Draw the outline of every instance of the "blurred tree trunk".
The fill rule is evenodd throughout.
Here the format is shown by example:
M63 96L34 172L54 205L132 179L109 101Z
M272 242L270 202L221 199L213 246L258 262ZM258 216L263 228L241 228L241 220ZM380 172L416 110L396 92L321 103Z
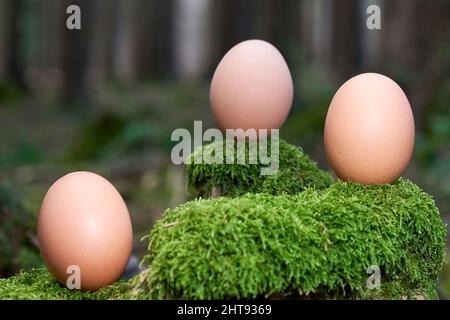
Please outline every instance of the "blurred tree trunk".
M48 8L45 5L45 0L39 2L31 0L24 0L24 6L21 12L21 35L20 39L21 47L21 62L27 87L33 93L41 89L43 84L44 77L42 73L42 53L45 49L43 40L44 34L42 19L42 9Z
M135 21L133 14L137 1L119 0L118 6L117 27L117 32L114 43L113 56L113 67L115 76L124 80L131 80L135 78L135 64L134 57L136 57L136 47L134 44L135 38L133 34L133 25Z
M112 76L115 39L117 35L118 7L118 0L94 0L95 10L95 21L92 21L93 29L91 33L92 39L91 58L89 62L89 77L91 82L95 83L99 81Z
M155 48L154 46L155 58L154 62L156 75L164 80L174 75L174 56L173 43L174 21L173 17L174 7L174 0L166 0L164 1L157 1L158 4L152 18L155 22Z
M22 44L24 35L23 32L23 15L26 10L26 0L8 0L8 7L9 17L8 21L9 27L8 45L9 49L7 63L7 73L8 79L12 81L16 85L23 89L27 89L25 70L24 57L25 53Z
M303 50L314 71L329 77L331 73L331 65L333 54L332 48L333 24L333 2L326 0L302 0L302 14L303 22L301 25Z
M257 0L243 1L232 0L228 1L214 1L211 9L212 29L211 33L214 37L212 42L212 58L210 70L213 71L224 54L235 45L242 41L256 38L265 40L276 46L284 56L288 63L292 66L299 58L294 52L299 49L299 44L301 36L301 2L294 0L279 1L275 0Z
M363 68L367 71L373 70L371 71L377 70L381 66L382 56L382 39L385 20L385 9L383 0L362 0L360 3L360 10L359 8L362 23L360 23L361 35L361 63ZM369 16L367 13L367 8L371 5L376 5L380 8L381 12L381 30L376 29L372 30L368 30L366 23Z
M360 20L358 0L343 0L338 3L334 2L333 11L333 23L332 54L333 76L338 83L341 83L357 73L361 70L361 43L360 24L366 22Z
M88 82L88 70L92 44L91 37L94 32L94 26L93 21L95 6L94 1L86 0L64 0L64 9L63 14L65 18L63 27L63 62L64 80L63 97L66 104L74 106L83 106L89 101ZM68 16L65 9L71 4L78 5L81 9L81 30L67 30L65 23Z
M175 0L175 11L173 19L175 23L174 36L174 54L176 73L177 77L183 79L197 79L205 74L210 60L210 54L209 50L211 41L209 19L208 19L212 2L208 0Z
M291 67L295 66L299 58L296 53L300 49L301 29L301 2L297 0L287 0L283 1L273 0L264 0L262 1L255 1L254 5L255 17L255 26L252 31L254 37L263 39L271 43L278 48Z
M154 60L152 49L153 49L154 35L155 31L152 22L151 13L155 11L155 2L152 0L136 0L137 4L134 8L134 19L135 23L134 28L135 40L133 44L136 55L134 58L136 62L136 74L139 79L150 77L154 72L153 60Z
M383 32L383 66L385 70L395 76L400 85L406 90L414 112L417 130L421 130L427 125L426 108L433 105L433 100L436 96L436 90L440 89L443 82L449 78L450 70L450 59L448 53L448 45L450 41L450 21L449 17L450 9L450 3L446 1L399 0L394 2L386 1L384 10L386 18L383 27L390 32Z
M254 27L252 24L255 16L254 4L254 0L245 1L230 0L226 1L213 1L211 9L211 33L214 40L211 43L211 64L209 68L209 74L213 73L218 63L226 52L239 42L252 38Z
M9 13L7 10L7 5L6 0L0 0L0 81L4 79L6 71L6 57L7 43L6 45L7 39L6 33L7 27L7 17Z
M174 0L159 1L153 0L137 0L138 4L135 9L135 16L137 22L135 26L135 39L134 44L136 47L134 51L137 53L136 62L136 71L137 77L141 79L156 78L164 79L173 75L174 68L173 63L173 12Z
M42 79L41 87L44 89L55 88L61 88L62 84L62 53L63 44L62 37L65 26L65 18L62 13L64 13L66 9L60 0L41 0L40 3L41 4L39 12L39 61L38 66Z
M301 12L301 1L295 0L287 0L283 1L273 0L268 0L265 11L268 12L261 17L265 17L264 25L266 25L262 34L265 39L278 47L287 59L295 59L292 52L299 48L297 45L301 37L301 28L302 18L300 14Z
M383 35L383 59L386 67L392 70L400 68L412 68L417 67L419 51L417 45L417 31L424 26L416 27L418 15L422 13L418 11L418 6L421 1L411 0L398 0L396 1L386 1L383 8L384 18L382 25Z

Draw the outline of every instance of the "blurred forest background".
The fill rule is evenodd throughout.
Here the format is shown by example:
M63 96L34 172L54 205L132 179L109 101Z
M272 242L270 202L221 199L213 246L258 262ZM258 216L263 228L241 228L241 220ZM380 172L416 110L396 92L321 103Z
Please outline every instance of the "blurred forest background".
M71 171L86 170L97 172L108 178L122 193L130 209L135 230L134 253L140 257L148 245L140 240L165 208L187 201L183 168L172 165L170 159L171 146L170 135L175 128L193 129L193 120L203 120L207 127L215 127L209 107L209 81L221 57L233 46L242 40L257 38L269 41L282 52L291 70L295 85L295 97L292 111L281 132L283 138L304 148L323 168L327 168L323 151L322 132L327 108L335 92L344 81L358 73L372 71L386 74L400 84L409 98L415 116L417 135L414 158L405 175L435 197L443 218L447 223L450 210L450 1L398 0L283 0L164 0L0 0L0 277L7 277L21 269L42 264L36 245L35 224L41 201L50 185L59 177ZM81 7L81 30L69 31L66 27L66 9L71 3ZM375 4L381 8L381 30L370 30L366 28L367 6ZM441 295L446 298L450 293L450 271L444 271L441 281Z

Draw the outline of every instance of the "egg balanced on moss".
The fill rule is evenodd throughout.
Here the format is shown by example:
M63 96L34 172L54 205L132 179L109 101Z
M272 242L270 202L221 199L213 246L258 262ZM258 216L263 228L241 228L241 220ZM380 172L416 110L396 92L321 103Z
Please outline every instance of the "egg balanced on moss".
M287 118L292 104L294 91L292 78L288 66L281 53L271 44L265 41L253 39L241 42L229 50L218 65L213 76L210 89L210 99L212 112L221 129L241 129L245 130L254 129L260 133L260 129L267 130L269 134L271 129L279 129Z
M415 127L413 114L408 99L400 87L392 80L384 75L373 73L365 73L352 78L342 85L333 98L329 107L326 118L324 132L324 142L327 158L333 170L340 179L367 184L377 184L390 183L398 179L409 164L414 148Z
M127 207L119 193L111 183L99 175L89 172L74 172L63 177L54 183L45 196L40 211L38 225L38 238L42 255L49 270L60 283L71 289L96 290L112 283L119 278L126 266L131 252L132 244L132 225Z

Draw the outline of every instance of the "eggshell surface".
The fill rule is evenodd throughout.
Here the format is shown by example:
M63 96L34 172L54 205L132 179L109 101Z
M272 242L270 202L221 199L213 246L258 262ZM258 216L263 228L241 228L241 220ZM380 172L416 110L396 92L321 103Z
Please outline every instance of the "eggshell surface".
M280 128L288 116L293 101L293 87L292 78L288 67L281 53L270 43L260 40L248 40L238 44L229 50L220 62L214 73L210 89L210 99L212 111L221 129L276 129Z
M111 183L99 175L88 172L76 172L67 175L56 181L48 191L41 206L38 223L38 238L42 255L49 270L61 284L66 285L69 266L78 266L80 271L81 290L96 290L117 280L126 267L132 248L132 226L128 210L120 194Z
M379 184L390 183L399 178L409 164L414 149L415 129L413 114L408 99L400 87L392 80L384 75L373 73L365 73L354 77L343 84L336 93L329 107L325 122L324 135L325 152L330 165L340 179L367 184Z

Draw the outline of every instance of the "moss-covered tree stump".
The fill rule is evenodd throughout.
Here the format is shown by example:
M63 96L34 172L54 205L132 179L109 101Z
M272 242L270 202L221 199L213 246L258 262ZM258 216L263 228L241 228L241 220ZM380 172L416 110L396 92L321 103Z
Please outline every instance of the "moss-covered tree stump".
M261 169L267 167L259 161L258 156L250 153L256 153L254 149L249 148L248 143L245 147L245 158L248 163L250 158L256 158L258 162L255 164L238 164L237 148L235 146L233 164L226 164L226 142L220 141L198 149L188 158L187 175L188 190L194 195L205 198L221 196L234 197L249 193L266 193L275 195L284 193L291 194L296 194L309 187L320 189L326 188L333 183L333 178L329 173L322 170L299 148L280 139L279 144L279 171L273 175L261 175ZM203 160L218 148L222 150L222 164L193 164L198 158ZM272 148L269 143L268 149Z
M167 210L150 232L148 252L144 259L149 269L127 282L120 282L93 293L74 292L61 287L44 269L0 280L0 298L49 299L238 299L246 298L293 299L329 298L334 299L436 299L437 278L444 261L446 231L432 197L408 180L401 179L390 185L366 186L353 183L335 182L329 174L321 170L299 149L281 140L280 145L280 167L277 174L270 176L260 176L260 165L219 165L191 164L187 166L189 188L194 194L204 197ZM375 266L381 271L380 287L367 286L368 269ZM203 153L211 147L207 146L195 152Z

